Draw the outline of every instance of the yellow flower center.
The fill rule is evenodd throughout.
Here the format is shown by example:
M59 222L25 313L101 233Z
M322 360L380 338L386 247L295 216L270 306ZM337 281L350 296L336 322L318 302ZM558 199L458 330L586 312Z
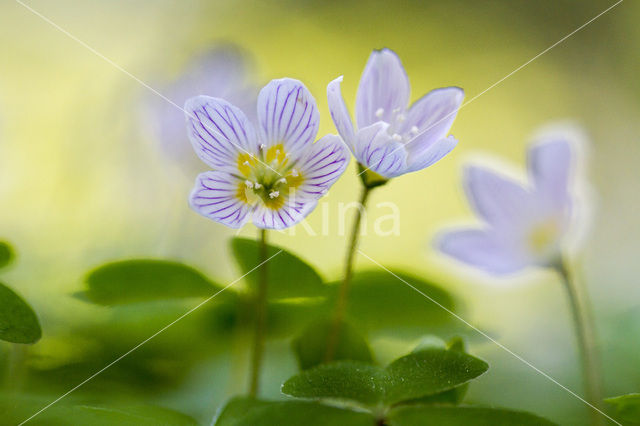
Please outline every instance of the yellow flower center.
M267 148L263 145L258 156L251 154L243 153L239 154L237 162L238 169L241 175L245 180L239 184L237 197L246 203L254 204L260 200L269 208L277 210L283 206L285 201L304 181L303 175L290 160L282 143Z
M548 220L533 227L528 235L528 240L529 246L534 253L542 254L553 245L554 245L558 237L559 231L559 227L557 221L553 220Z

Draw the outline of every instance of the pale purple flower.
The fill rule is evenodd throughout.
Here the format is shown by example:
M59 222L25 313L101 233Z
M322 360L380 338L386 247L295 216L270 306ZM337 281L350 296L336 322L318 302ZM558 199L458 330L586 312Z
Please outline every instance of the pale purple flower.
M483 227L461 228L443 233L436 240L436 245L440 251L465 263L496 275L513 273L529 266L553 267L558 265L567 242L570 231L578 223L575 208L575 198L571 189L576 163L577 140L569 140L566 134L555 133L547 135L530 146L528 153L528 182L524 183L485 167L474 165L466 167L464 171L464 187L471 206L483 223Z
M353 123L341 93L340 85L342 77L337 78L329 84L327 89L329 106L334 123L340 135L351 150L361 166L387 179L425 168L440 160L454 148L458 141L451 136L446 137L464 97L464 91L457 87L435 89L418 100L409 107L410 91L409 80L398 56L388 49L372 52L360 80L356 100L356 127Z
M194 57L184 68L176 79L164 85L160 90L162 94L178 105L183 105L185 101L196 94L204 94L225 99L247 112L249 119L255 122L254 107L259 87L253 82L251 62L247 53L234 46L225 45L216 47ZM163 152L175 163L181 164L187 172L199 171L201 163L194 154L184 132L184 113L174 105L155 95L150 96L147 100L143 122L151 127L150 129Z
M323 196L344 171L350 159L349 151L337 135L327 135L313 143L318 131L319 117L315 100L304 85L296 80L286 78L272 81L261 90L257 102L257 130L241 110L223 99L201 96L187 100L185 106L189 138L198 156L213 169L198 176L189 201L193 209L204 216L234 228L239 228L250 220L259 228L282 229L298 223L315 207L319 198Z

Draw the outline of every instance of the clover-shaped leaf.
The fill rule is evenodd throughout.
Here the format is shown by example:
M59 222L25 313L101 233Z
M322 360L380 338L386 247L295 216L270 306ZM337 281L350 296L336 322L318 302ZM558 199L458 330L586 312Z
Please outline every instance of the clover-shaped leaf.
M394 272L401 280L388 272L376 270L359 272L354 275L349 292L349 304L347 308L347 317L349 322L359 329L392 334L396 336L403 335L407 337L414 338L423 334L426 326L431 330L437 327L444 328L454 328L459 326L459 322L441 307L454 311L458 308L457 303L447 291L432 283L411 275L400 272ZM416 289L425 294L442 306L437 305L417 292ZM337 293L339 285L336 283L330 287ZM408 286L403 280L410 284L414 289Z
M618 414L622 419L636 423L640 423L640 393L633 393L631 394L623 395L606 399L605 401L615 407Z
M41 335L41 328L37 316L31 307L18 295L11 289L0 283L0 340L3 340L14 343L24 343L22 344L34 343L40 339Z
M269 260L266 265L269 285L268 298L273 299L304 297L317 297L326 295L327 287L323 284L323 280L313 268L301 259L288 251L275 246L269 245L267 249L267 256ZM232 238L231 245L233 254L243 274L247 274L245 279L250 287L256 288L259 275L259 268L255 268L262 262L259 256L259 243L254 240L242 238Z
M0 241L0 268L7 266L12 260L14 256L14 252L12 248L8 243Z
M87 291L83 294L92 302L103 305L114 305L167 299L211 296L221 289L220 285L215 284L194 268L178 262L164 260L132 259L105 264L93 270L86 278Z
M327 351L327 345L330 338L330 334L334 332L336 325L334 320L330 319L327 319L310 324L298 337L293 340L293 346L299 365L302 370L308 369L324 362ZM338 337L335 343L335 350L332 358L334 361L343 360L352 360L370 363L373 361L372 355L368 344L364 338L356 329L346 322L341 322L338 326Z
M397 359L385 368L375 366L361 362L345 361L322 365L302 372L286 381L281 389L283 393L293 396L305 398L326 398L352 401L370 407L382 405L390 406L406 401L410 401L453 389L484 373L489 368L485 362L463 352L438 348L425 348Z
M393 409L388 415L388 425L393 426L412 426L426 424L431 424L441 426L493 426L497 425L506 426L551 426L555 424L543 418L528 413L503 409L476 407L455 407L424 405L409 405Z
M304 401L262 401L249 398L234 398L222 409L216 419L215 426L265 426L288 425L321 426L331 425L352 426L375 426L375 421L371 414Z

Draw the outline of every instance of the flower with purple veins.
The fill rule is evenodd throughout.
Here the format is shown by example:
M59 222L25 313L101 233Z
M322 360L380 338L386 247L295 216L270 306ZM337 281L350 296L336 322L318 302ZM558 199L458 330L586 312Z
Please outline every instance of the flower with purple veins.
M161 91L168 98L180 106L196 92L225 99L247 112L250 120L255 123L255 114L253 110L258 92L258 87L253 82L251 77L252 71L251 62L248 58L247 53L234 46L225 45L216 47L194 57L176 79L167 84ZM184 114L176 106L153 94L146 102L144 122L151 125L151 129L163 152L174 161L178 161L188 171L196 171L201 164L189 146L184 133Z
M380 175L371 177L383 181L407 173L423 169L437 162L451 151L458 142L452 136L447 136L464 97L464 91L457 87L449 87L432 90L409 107L410 89L409 80L400 60L394 52L388 49L383 49L371 53L359 84L356 100L356 130L341 93L340 85L342 77L332 80L327 89L329 106L334 123L340 135L353 153L363 170Z
M233 228L239 228L250 220L261 229L283 229L298 223L314 209L319 198L323 196L344 171L350 160L349 151L337 135L327 135L313 143L318 131L319 117L315 100L304 85L296 80L285 78L272 81L261 90L257 102L257 131L242 111L223 99L201 96L189 99L185 105L189 138L198 156L215 170L199 174L190 198L191 207L202 215Z
M485 224L479 228L464 228L445 232L436 239L436 245L440 251L460 261L496 275L502 275L516 272L528 266L556 267L560 261L570 228L576 224L574 202L570 189L575 153L573 149L576 145L565 136L558 133L543 138L528 149L528 183L524 184L487 168L475 165L467 167L464 172L464 186L470 205Z

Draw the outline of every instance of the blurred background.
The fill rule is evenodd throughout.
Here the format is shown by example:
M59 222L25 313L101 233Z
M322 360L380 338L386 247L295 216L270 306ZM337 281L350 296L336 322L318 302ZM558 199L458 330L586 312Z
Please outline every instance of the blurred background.
M109 1L29 0L28 5L121 67L112 65L15 1L1 2L0 13L0 236L15 246L18 260L1 278L32 304L42 323L43 339L28 349L29 388L54 397L74 386L198 302L188 300L168 311L164 305L116 309L94 306L76 297L87 271L104 262L133 257L170 258L185 261L224 285L240 276L229 253L228 240L236 233L191 211L186 201L196 175L205 168L189 150L182 112L126 74L130 73L180 106L188 96L237 88L250 94L271 79L286 76L302 80L316 97L321 115L320 134L336 133L327 109L326 84L344 74L343 93L352 113L359 76L372 49L388 47L399 53L412 83L412 101L435 87L454 85L465 88L467 101L611 5L612 1L369 1ZM431 250L431 238L444 225L473 219L460 187L460 166L476 154L491 155L523 168L528 137L541 125L565 119L583 126L591 141L588 174L596 201L592 229L575 264L593 302L602 351L607 396L640 391L640 284L638 209L640 205L640 61L640 3L627 0L461 110L450 132L461 141L451 155L431 168L396 179L373 193L362 250L377 261L438 283L462 301L465 318L568 387L582 393L571 323L563 289L554 273L536 271L500 281L460 268ZM102 374L72 396L111 400L132 398L176 409L207 423L227 397L244 389L244 367L237 340L196 332L187 318L130 360ZM583 424L587 414L582 403L490 342L467 330L472 353L487 360L492 368L471 388L467 401L528 410L564 424ZM328 280L340 279L345 241L339 230L340 204L356 200L359 188L354 162L307 221L317 236L298 226L294 232L272 233L272 241L303 257ZM279 383L296 370L286 338L270 341L263 396L279 398ZM393 202L401 212L399 234L380 238L372 230L376 218L391 212L377 203ZM371 342L382 363L398 353L385 338ZM149 364L142 354L155 348L172 354ZM212 53L219 66L208 83L205 64ZM359 270L376 268L365 258L356 259ZM148 322L139 309L164 313ZM254 238L256 229L247 225L239 235ZM216 86L214 75L228 83Z

